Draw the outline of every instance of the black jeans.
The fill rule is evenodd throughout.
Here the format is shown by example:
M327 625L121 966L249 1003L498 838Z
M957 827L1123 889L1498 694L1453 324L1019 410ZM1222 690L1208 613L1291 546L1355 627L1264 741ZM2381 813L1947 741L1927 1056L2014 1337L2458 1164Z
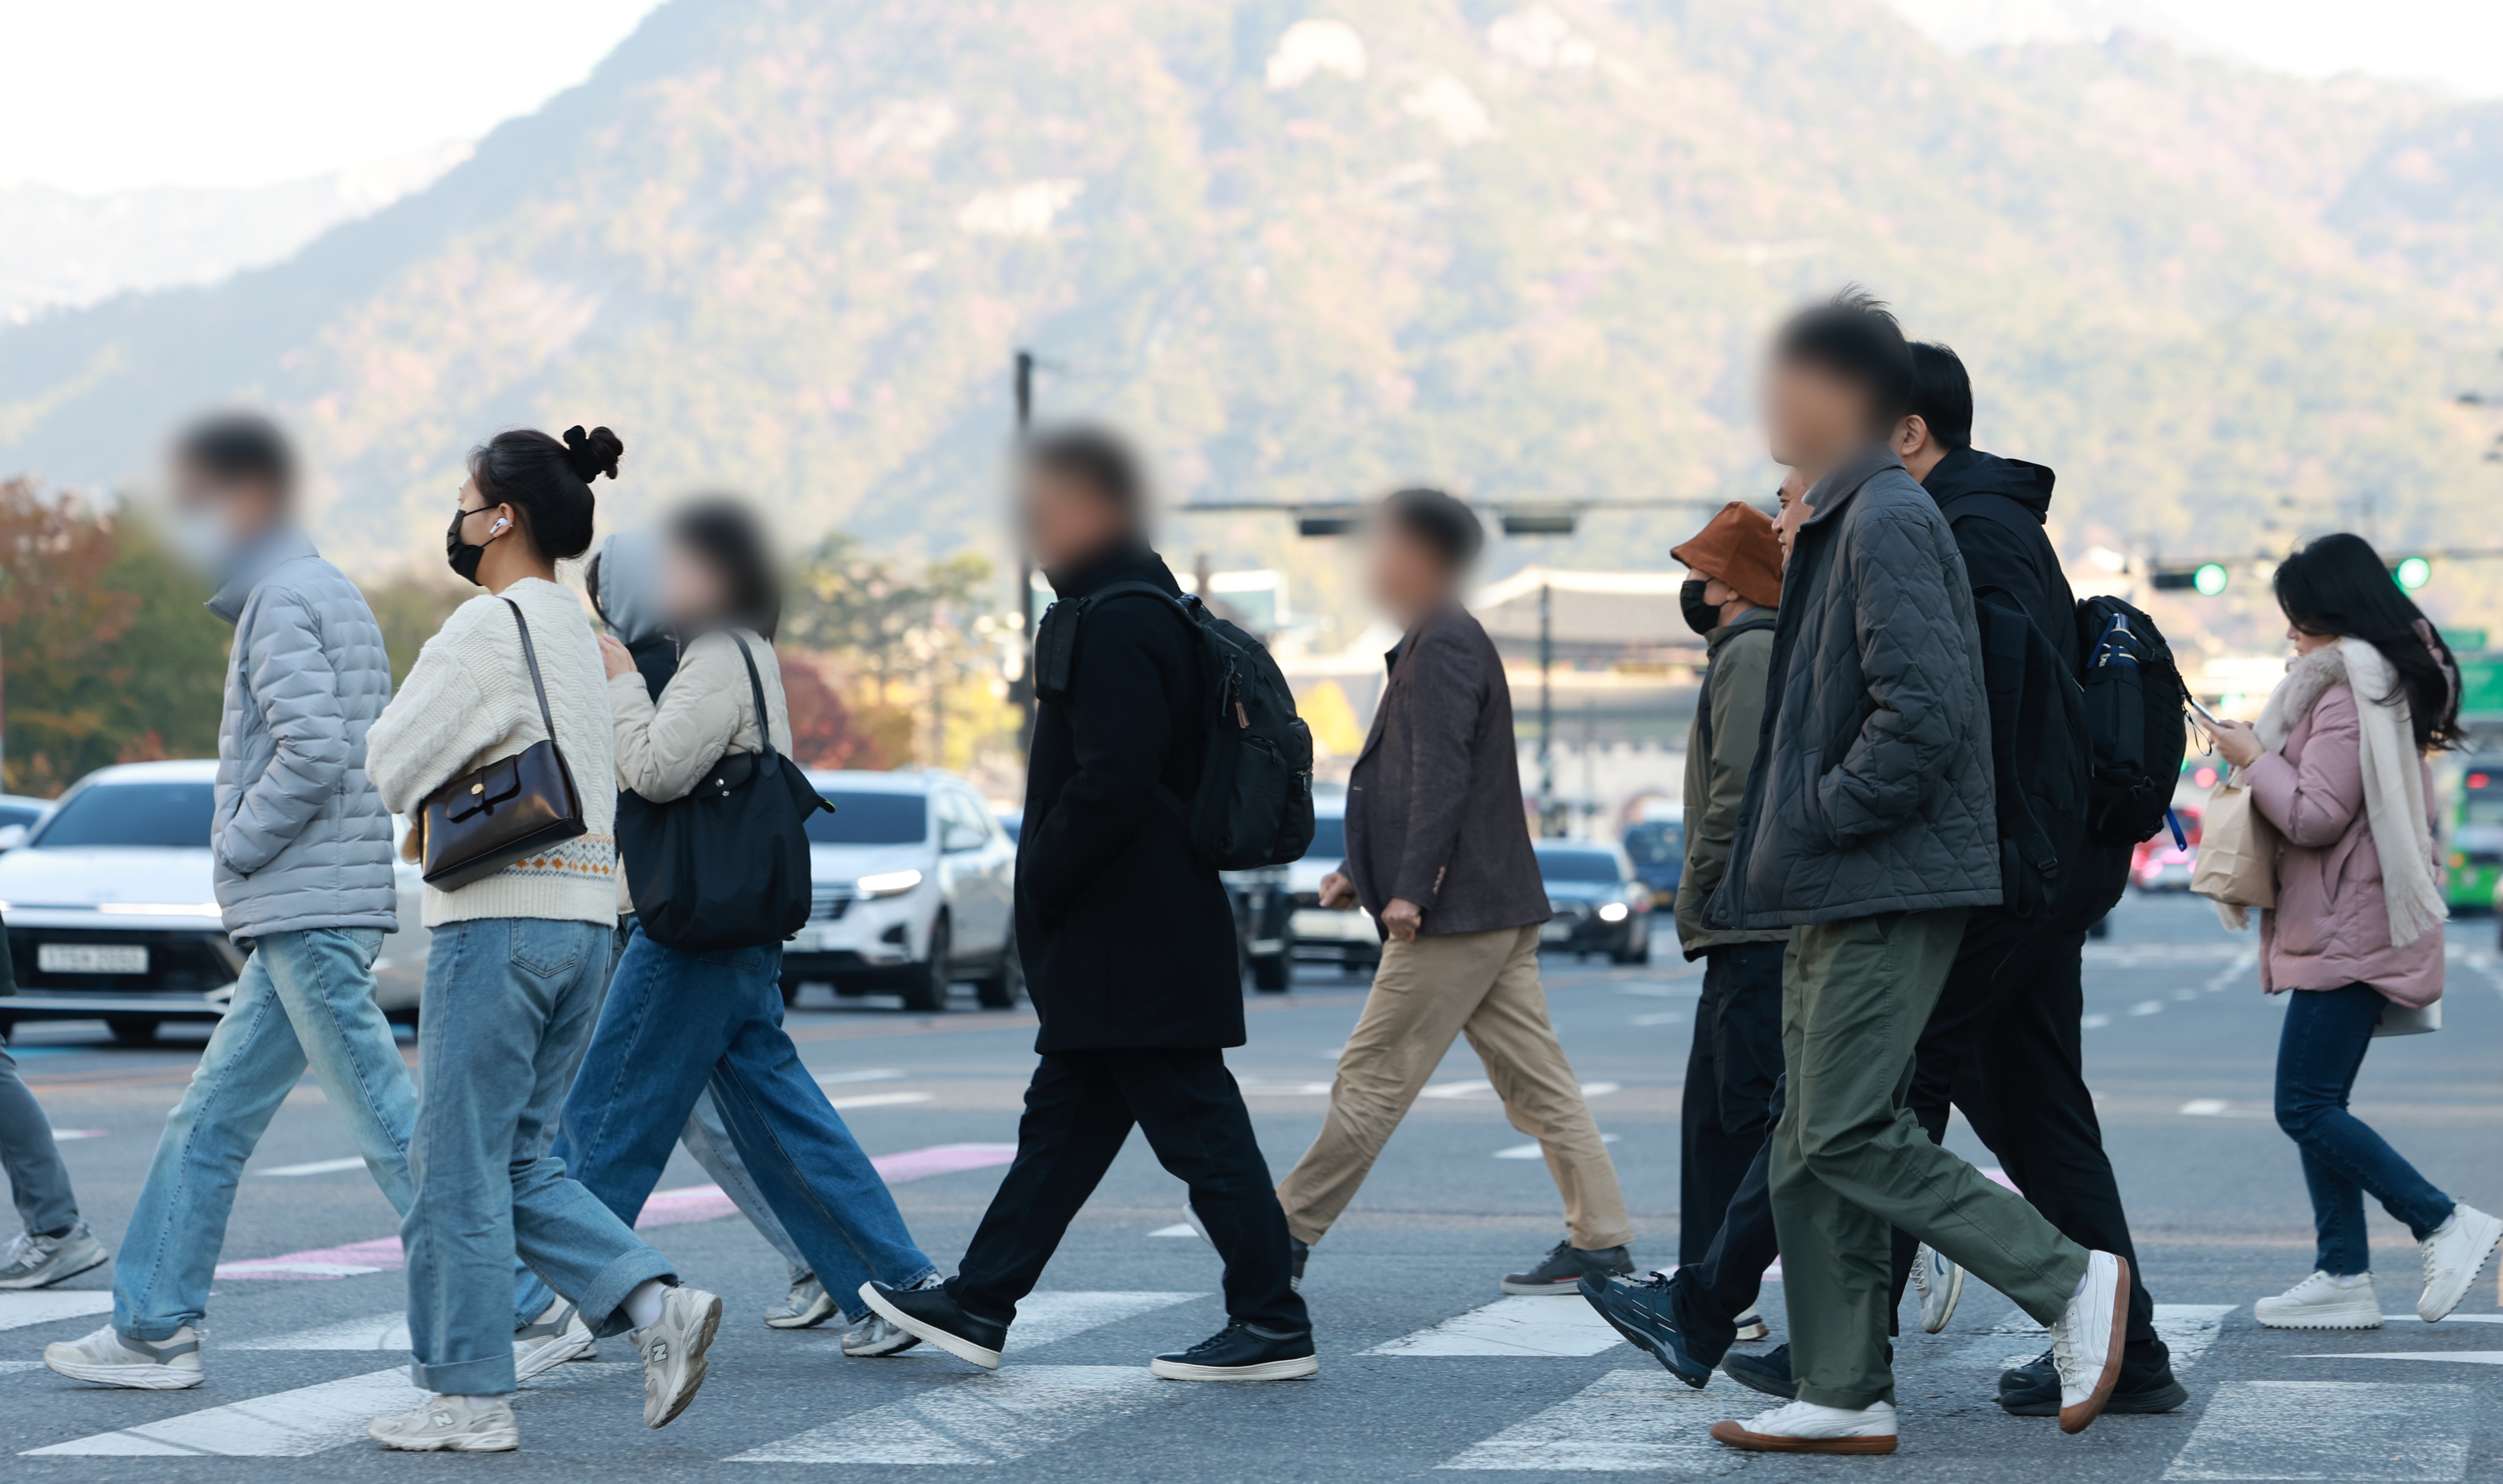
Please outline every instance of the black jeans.
M1224 1265L1223 1291L1229 1317L1271 1331L1300 1332L1311 1328L1303 1300L1291 1290L1288 1230L1238 1088L1217 1050L1123 1049L1045 1054L1030 1085L1018 1135L1018 1151L947 1290L974 1316L1006 1324L1037 1282L1071 1222L1107 1171L1136 1123L1163 1166L1188 1186L1190 1201Z
M1730 945L1709 949L1683 1091L1679 1263L1701 1263L1732 1198L1771 1128L1766 1104L1783 1067L1781 1022L1783 942Z
M2318 1270L2341 1276L2369 1272L2371 1264L2362 1197L2369 1192L2420 1241L2450 1218L2452 1199L2425 1179L2377 1132L2348 1110L2349 1097L2386 999L2377 990L2361 982L2327 991L2289 990L2278 1059L2275 1108L2278 1125L2297 1144L2315 1217Z

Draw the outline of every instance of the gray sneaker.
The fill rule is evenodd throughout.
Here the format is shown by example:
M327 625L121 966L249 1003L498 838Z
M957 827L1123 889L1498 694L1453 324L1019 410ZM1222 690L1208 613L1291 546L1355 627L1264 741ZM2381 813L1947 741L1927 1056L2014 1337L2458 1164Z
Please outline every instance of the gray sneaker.
M534 1378L562 1364L590 1357L596 1351L596 1340L571 1302L559 1298L532 1323L515 1332L513 1345L516 1385Z
M661 1316L651 1326L633 1331L631 1336L643 1357L646 1387L645 1422L648 1428L658 1429L674 1420L692 1400L706 1375L706 1352L718 1328L723 1303L718 1297L690 1287L676 1286L666 1290Z
M0 1290L29 1290L49 1286L98 1266L109 1260L110 1254L82 1222L65 1234L53 1238L23 1231L0 1251Z
M850 1328L841 1339L841 1351L847 1356L865 1358L884 1357L902 1353L920 1343L919 1337L901 1329L882 1315L873 1312L869 1316ZM943 1287L943 1280L934 1270L907 1292Z
M202 1382L201 1352L207 1332L187 1326L165 1340L152 1341L124 1338L109 1324L80 1340L51 1343L44 1352L45 1366L64 1376L102 1385L150 1390L189 1389Z
M423 1404L408 1412L377 1418L367 1425L367 1435L390 1450L421 1452L448 1451L464 1452L515 1451L518 1446L517 1426L509 1401L500 1396L481 1402L468 1397L429 1395Z
M765 1311L765 1322L771 1327L778 1329L803 1329L813 1328L839 1313L839 1307L827 1293L819 1280L812 1275L793 1285L783 1304Z

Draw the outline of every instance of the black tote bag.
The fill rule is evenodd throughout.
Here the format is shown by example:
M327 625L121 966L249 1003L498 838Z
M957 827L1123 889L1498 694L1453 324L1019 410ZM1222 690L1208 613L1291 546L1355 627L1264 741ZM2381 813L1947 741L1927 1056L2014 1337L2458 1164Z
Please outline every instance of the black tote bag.
M749 676L762 752L724 754L688 795L659 804L629 791L619 794L617 835L633 902L646 935L667 946L691 953L771 945L787 939L807 920L811 899L809 847L804 825L810 813L829 806L794 763L775 753L760 678L744 637L733 631Z

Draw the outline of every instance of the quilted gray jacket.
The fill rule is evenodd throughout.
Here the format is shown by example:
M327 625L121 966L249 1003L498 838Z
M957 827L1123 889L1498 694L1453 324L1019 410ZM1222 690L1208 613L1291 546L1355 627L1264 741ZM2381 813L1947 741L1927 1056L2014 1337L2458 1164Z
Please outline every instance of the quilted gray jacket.
M216 893L229 935L241 939L285 929L397 927L391 817L365 773L366 731L390 698L393 678L382 635L362 593L297 530L282 526L252 545L207 607L239 627L225 687L212 837Z
M1815 513L1800 528L1786 569L1759 747L1735 827L1730 865L1705 916L1713 927L1758 928L1834 922L1887 913L2000 903L2001 880L1987 711L1972 593L1960 554L1937 505L1889 450L1878 447L1837 468L1805 496Z

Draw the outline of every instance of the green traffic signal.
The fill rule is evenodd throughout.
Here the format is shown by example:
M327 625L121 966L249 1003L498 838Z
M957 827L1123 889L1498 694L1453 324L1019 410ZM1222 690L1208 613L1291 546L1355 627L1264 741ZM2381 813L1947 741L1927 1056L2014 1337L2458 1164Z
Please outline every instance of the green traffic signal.
M2413 556L2402 559L2394 568L2393 575L2396 582L2402 589L2412 591L2422 588L2430 580L2431 570L2429 559Z
M2210 562L2198 566L2192 574L2192 586L2196 591L2205 596L2213 597L2223 592L2228 585L2229 576L2226 568L2221 563Z

